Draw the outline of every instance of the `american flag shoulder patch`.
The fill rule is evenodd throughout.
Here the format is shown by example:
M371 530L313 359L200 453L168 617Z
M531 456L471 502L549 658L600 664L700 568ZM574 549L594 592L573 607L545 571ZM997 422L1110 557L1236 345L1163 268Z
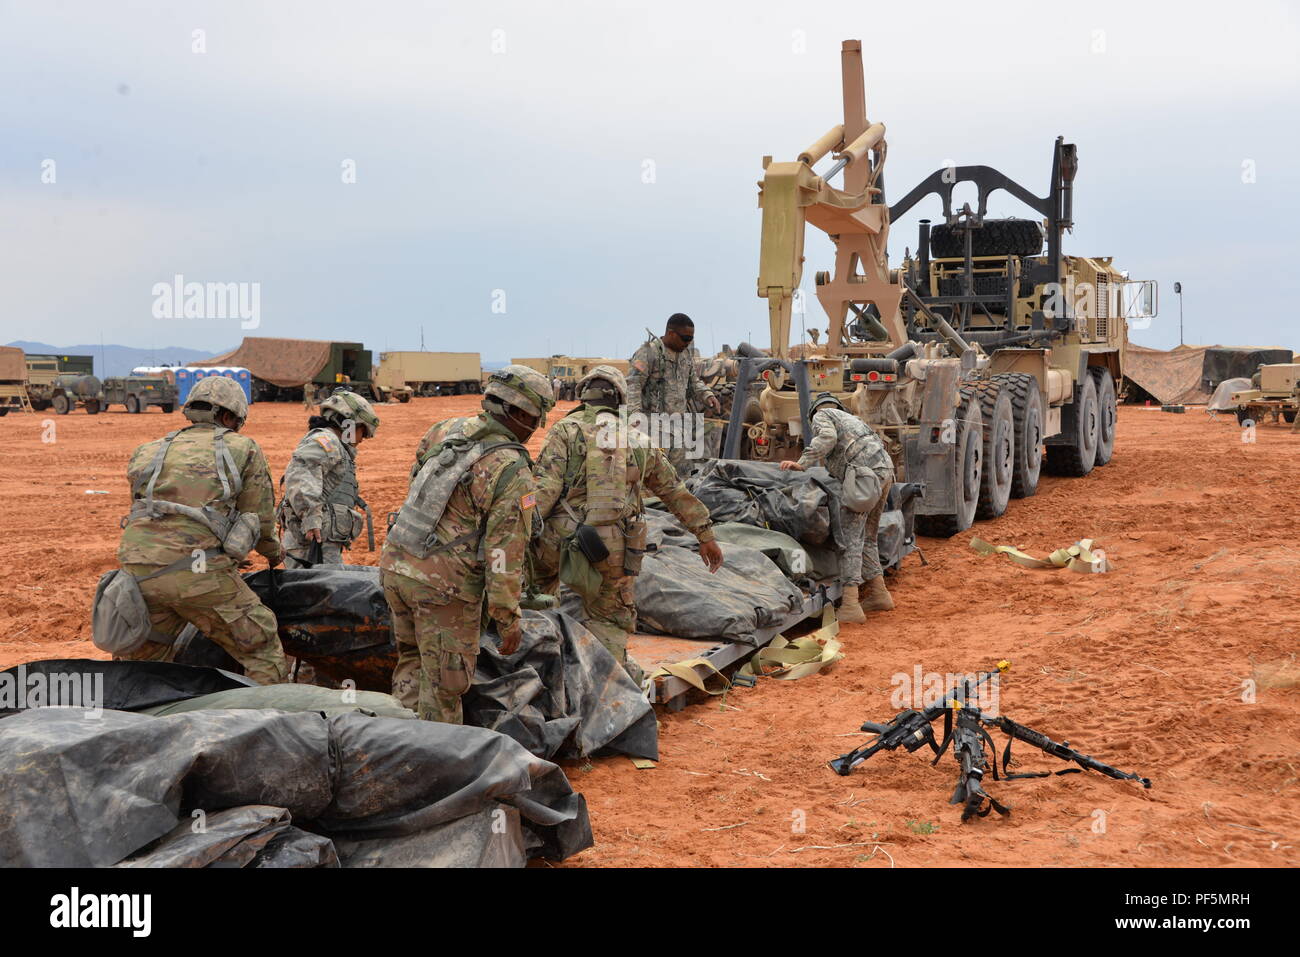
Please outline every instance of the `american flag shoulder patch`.
M522 510L526 510L535 507L536 501L536 493L529 493L522 496L520 500L520 506Z
M325 434L317 434L314 438L322 448L329 452L333 451L333 445L330 439Z

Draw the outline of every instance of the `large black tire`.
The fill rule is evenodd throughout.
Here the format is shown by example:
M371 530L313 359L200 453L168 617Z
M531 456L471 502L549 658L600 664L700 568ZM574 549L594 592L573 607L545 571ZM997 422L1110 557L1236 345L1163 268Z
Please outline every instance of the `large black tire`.
M60 393L52 398L52 406L54 411L58 414L65 415L70 413L74 404L65 394Z
M42 399L38 400L34 399L30 401L34 411L43 411L51 407L51 401Z
M165 403L160 406L164 414L172 414L175 410L175 403Z
M127 412L131 414L137 414L141 412L141 405L138 398L133 395L128 395L125 400L125 407Z
M1011 492L1015 449L1015 424L1011 396L997 381L980 383L977 393L980 402L983 427L983 453L982 470L976 518L981 520L999 517L1006 511Z
M1096 384L1092 375L1085 375L1074 391L1074 401L1062 408L1062 434L1069 439L1065 444L1049 444L1044 465L1049 474L1073 477L1081 477L1088 474L1095 466L1099 420Z
M1026 498L1034 495L1037 489L1043 460L1043 419L1041 394L1035 376L1022 373L1005 373L993 376L994 381L1001 382L1004 390L1010 394L1015 426L1015 445L1011 492L1011 498Z
M1001 219L985 219L983 226L972 230L972 256L1014 255L1019 256L1036 256L1042 251L1044 239L1043 227L1037 221L1014 218ZM930 235L931 255L935 258L952 258L965 256L964 230L956 226L942 224L932 227Z
M1293 424L1297 417L1297 410L1291 410L1287 411L1285 409L1281 414L1285 422L1289 424Z
M95 415L99 413L101 407L98 400L87 400L84 404L85 410L88 415Z
M1094 367L1089 370L1096 384L1098 400L1098 436L1095 462L1096 466L1104 466L1112 460L1115 438L1115 431L1117 420L1117 403L1114 382L1109 370L1099 367Z
M983 425L979 402L972 387L964 387L962 391L962 402L957 413L955 473L952 477L956 502L955 512L951 514L918 514L915 518L915 529L918 534L926 537L945 538L966 530L973 524L979 502L983 459Z

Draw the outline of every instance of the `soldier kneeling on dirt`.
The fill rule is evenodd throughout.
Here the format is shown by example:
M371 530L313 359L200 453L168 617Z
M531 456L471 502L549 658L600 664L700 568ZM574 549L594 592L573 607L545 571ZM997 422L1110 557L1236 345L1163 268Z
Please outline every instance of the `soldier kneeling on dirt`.
M171 660L175 654L174 640L188 622L234 657L253 679L265 685L285 681L287 668L275 617L241 578L237 569L254 546L273 567L281 562L281 547L275 536L273 489L267 462L256 441L239 434L249 410L242 388L231 378L212 376L195 383L182 410L191 425L136 448L127 469L134 497L117 554L124 573L133 577L147 609L152 634L140 646L122 652L119 657L138 660Z
M821 393L811 402L810 411L813 438L797 462L782 461L781 469L802 471L809 466L823 464L833 477L841 483L841 521L845 539L840 557L840 580L844 590L839 613L840 620L859 623L866 621L864 611L887 611L893 609L894 603L885 585L879 558L877 537L881 515L894 479L894 466L880 438L862 420L846 411L840 402L831 393Z
M368 400L348 390L339 390L320 404L319 414L308 419L309 430L293 453L282 479L282 497L278 513L281 526L286 568L303 568L318 564L343 565L342 553L361 534L363 517L370 532L369 545L373 551L373 534L368 506L360 496L356 474L356 449L365 439L374 437L380 421Z

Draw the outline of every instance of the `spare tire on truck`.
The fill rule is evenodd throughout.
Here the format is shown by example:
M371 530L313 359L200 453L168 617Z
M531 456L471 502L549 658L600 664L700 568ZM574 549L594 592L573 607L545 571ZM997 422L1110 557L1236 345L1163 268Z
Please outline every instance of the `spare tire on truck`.
M985 219L982 226L971 229L972 256L1035 256L1041 253L1045 236L1042 224L1033 220L1009 218L1005 219ZM959 258L965 255L965 230L957 226L942 224L932 227L930 234L931 257L936 258Z

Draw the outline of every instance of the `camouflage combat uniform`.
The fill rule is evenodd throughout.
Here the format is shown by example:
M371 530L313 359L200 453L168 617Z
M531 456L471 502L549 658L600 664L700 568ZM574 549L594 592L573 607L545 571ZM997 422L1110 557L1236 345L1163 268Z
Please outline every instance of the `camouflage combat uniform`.
M282 682L288 674L275 617L240 577L234 560L222 553L201 560L196 556L193 568L174 571L140 583L154 631L175 637L188 621L239 661L249 677L263 684ZM139 578L201 550L220 549L216 535L203 524L185 515L169 514L156 518L130 517L119 544L118 559L127 572ZM222 499L223 489L214 458L215 425L197 423L179 432L167 453L153 490L154 498L199 508ZM281 547L275 536L273 491L268 465L255 440L227 430L222 439L244 487L235 501L239 511L256 513L260 520L260 538L255 548L273 564L281 560ZM126 470L137 502L144 498L154 459L163 438L137 447ZM170 660L174 654L173 644L150 641L123 657L140 660Z
M613 411L583 404L557 423L547 435L535 468L538 514L545 522L534 554L537 583L542 591L557 592L561 543L573 533L580 521L595 526L610 555L593 566L603 579L597 596L583 598L583 623L617 659L628 666L626 642L636 628L634 574L639 571L641 554L644 550L643 489L649 489L703 543L714 539L708 509L688 492L664 454L639 433L628 429L625 448L612 448L608 437L618 437L618 417ZM635 665L627 669L636 677ZM593 480L601 486L593 491Z
M676 354L668 348L660 337L653 337L638 349L631 359L627 379L627 414L677 413L684 416L702 410L713 394L701 380L695 365L695 351L691 346ZM687 445L679 434L666 435L660 431L660 444L670 462L679 475L684 475L687 469Z
M435 529L438 543L445 545L423 559L395 544L391 530L380 560L385 597L390 607L398 657L393 677L393 695L424 719L463 724L461 697L472 686L486 597L486 613L503 637L520 629L519 603L534 496L528 456L517 448L506 447L488 452L470 467L468 480L456 486ZM421 440L411 478L415 479L425 461L437 454L441 442L463 429L467 437L514 444L518 441L508 429L483 413L474 417L450 420L434 425Z
M282 529L282 543L287 568L309 567L313 543L305 537L308 531L319 530L322 536L320 564L343 565L342 549L349 547L362 530L363 519L357 509L365 506L358 493L355 462L356 448L345 441L330 427L310 429L295 450L282 479L282 498L278 513Z
M846 585L857 585L883 575L878 550L878 532L880 519L894 476L894 466L879 436L857 417L841 409L822 407L815 412L811 421L813 437L798 461L804 468L823 464L835 479L842 481L848 465L868 467L882 482L882 497L869 512L857 512L841 505L841 521L845 537L841 556L840 581Z

